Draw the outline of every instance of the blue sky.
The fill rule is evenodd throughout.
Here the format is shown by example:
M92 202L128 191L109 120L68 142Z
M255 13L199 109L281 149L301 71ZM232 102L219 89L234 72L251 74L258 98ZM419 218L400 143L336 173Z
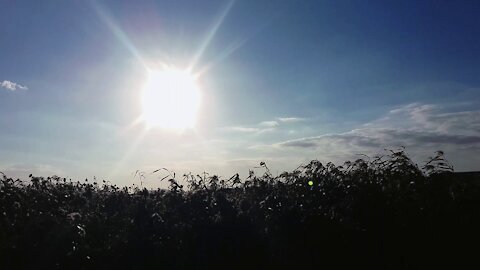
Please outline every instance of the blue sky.
M442 149L457 170L480 170L480 43L480 4L475 1L240 1L16 1L2 0L0 6L0 170L15 177L25 178L29 173L44 175L56 174L77 179L98 177L122 184L130 184L135 170L151 171L165 166L179 174L209 172L227 177L237 171L244 175L261 161L267 162L274 172L290 170L311 159L338 162L358 158L359 153L372 154L381 153L382 149L404 146L413 158L421 163L436 150ZM202 98L195 128L179 131L156 128L145 131L145 126L134 122L142 114L141 93L148 76L145 66L154 67L164 64L181 69L189 67L194 63ZM156 176L152 175L148 181L155 186Z

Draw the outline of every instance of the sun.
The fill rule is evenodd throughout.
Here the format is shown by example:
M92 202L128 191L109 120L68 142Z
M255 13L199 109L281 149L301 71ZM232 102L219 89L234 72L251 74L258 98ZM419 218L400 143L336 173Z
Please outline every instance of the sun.
M181 129L194 128L200 103L200 92L195 76L191 74L187 71L174 69L165 69L163 70L149 71L148 78L143 90L142 99L143 112L142 119L149 128L157 127L169 129Z

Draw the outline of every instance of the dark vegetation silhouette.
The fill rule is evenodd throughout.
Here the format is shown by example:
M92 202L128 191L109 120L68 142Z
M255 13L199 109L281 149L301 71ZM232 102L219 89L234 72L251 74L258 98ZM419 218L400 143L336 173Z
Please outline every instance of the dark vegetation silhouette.
M2 176L0 183L0 269L154 269L332 269L344 268L387 269L409 269L462 268L475 261L478 251L480 183L476 177L459 177L440 151L420 168L400 149L378 157L359 159L340 166L315 160L292 171L273 176L264 162L259 165L265 169L265 174L258 176L252 170L246 180L241 180L238 174L228 179L221 179L217 176L185 174L181 183L176 180L173 173L166 178L170 183L170 189L149 190L136 187L119 187L108 182L75 182L55 176L46 178L31 176L28 183Z

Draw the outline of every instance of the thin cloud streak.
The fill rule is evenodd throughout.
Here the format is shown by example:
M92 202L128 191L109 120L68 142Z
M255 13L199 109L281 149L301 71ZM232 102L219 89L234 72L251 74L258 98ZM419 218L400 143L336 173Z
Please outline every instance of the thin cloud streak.
M279 131L282 130L282 126L290 123L294 123L306 121L306 118L288 117L282 118L276 118L276 120L271 120L263 121L254 125L246 126L234 126L223 128L225 130L232 132L248 133L252 133L259 134L267 132Z
M249 133L255 133L260 131L261 130L257 128L247 127L236 126L234 127L228 127L227 130L236 132Z
M24 90L28 90L28 87L18 84L18 83L7 80L5 80L0 83L0 85L1 87L7 90L14 91L19 90L17 89Z
M439 134L432 132L424 132L409 130L400 130L373 128L371 129L361 129L339 134L328 134L319 136L302 138L286 141L274 145L278 147L313 148L317 149L331 145L357 147L379 149L383 147L396 147L400 146L415 147L420 147L428 145L438 145L445 144L454 145L460 147L480 147L480 136L472 136L452 134Z
M333 144L378 148L379 147L402 146L421 147L427 145L453 145L459 147L480 147L480 111L445 112L445 108L437 105L415 103L400 107L390 111L387 116L371 122L367 123L360 127L347 132L335 134L327 134L318 136L301 138L282 142L274 145L277 147L312 147L317 148Z
M383 149L393 149L404 146L415 159L420 160L438 150L444 150L455 165L463 170L478 170L480 159L477 154L480 149L480 111L451 111L452 106L421 104L414 103L389 111L385 117L365 124L346 132L325 134L281 141L277 143L253 146L250 148L275 154L282 153L286 155L313 155L325 158L335 158L335 160L348 159L359 153L368 154L374 154Z
M278 121L286 123L292 123L306 121L306 119L305 118L293 117L277 117Z
M264 121L260 123L259 122L259 126L268 127L276 127L280 124L276 121Z

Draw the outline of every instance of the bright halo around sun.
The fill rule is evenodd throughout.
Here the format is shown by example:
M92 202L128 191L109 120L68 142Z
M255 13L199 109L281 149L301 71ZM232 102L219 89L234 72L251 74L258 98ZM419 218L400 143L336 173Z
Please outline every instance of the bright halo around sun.
M167 69L158 71L149 71L149 75L148 80L144 86L142 99L143 113L142 118L148 128L158 127L169 129L185 129L194 127L196 122L197 114L200 104L200 93L195 76L186 71L173 69Z

